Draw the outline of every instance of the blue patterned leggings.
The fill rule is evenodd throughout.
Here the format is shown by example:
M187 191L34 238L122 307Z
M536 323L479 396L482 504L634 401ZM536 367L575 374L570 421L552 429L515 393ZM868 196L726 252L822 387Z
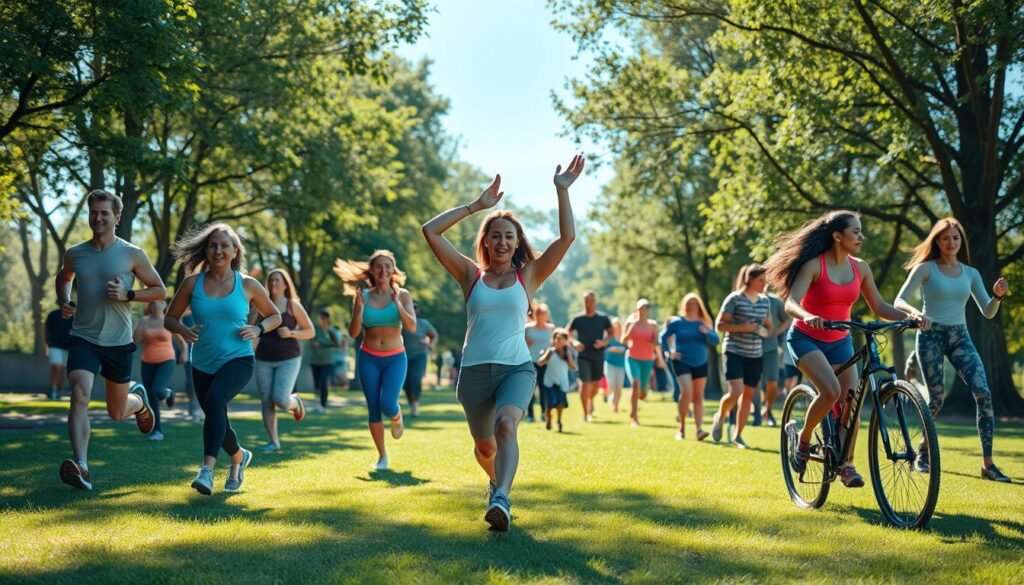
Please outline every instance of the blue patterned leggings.
M983 364L965 325L944 325L934 324L930 330L918 331L916 339L916 349L924 380L930 395L930 408L933 418L940 412L944 399L943 370L943 357L947 357L959 375L967 385L975 398L977 411L977 425L984 457L991 457L994 428L994 412L991 394Z

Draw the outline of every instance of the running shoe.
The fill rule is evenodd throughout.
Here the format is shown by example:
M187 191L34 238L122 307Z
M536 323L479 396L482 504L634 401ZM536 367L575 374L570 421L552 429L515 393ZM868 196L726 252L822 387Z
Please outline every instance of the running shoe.
M773 415L769 412L765 412L762 418L765 422L766 426L774 428L778 425Z
M84 491L92 491L92 486L88 469L82 466L77 462L71 459L67 459L60 465L60 477L63 482L71 486Z
M925 474L930 473L930 463L927 445L924 441L921 441L918 446L918 451L914 463L914 469L920 473Z
M488 508L484 520L490 524L490 531L506 532L509 530L512 518L511 513L511 503L508 497L503 491L496 490L490 498Z
M715 412L717 413L713 417L713 423L712 427L711 434L713 441L717 443L721 441L722 433L723 422L719 412Z
M281 450L281 446L272 443L268 443L268 444L262 447L261 450L264 453L269 453Z
M149 401L146 389L141 383L135 383L130 386L129 393L138 395L142 401L143 406L135 415L137 426L142 433L148 435L153 432L155 425L155 419L153 411Z
M199 468L196 478L192 482L191 487L201 494L207 496L212 495L213 481L213 472L211 468L204 465Z
M631 427L637 427L639 426L639 422L637 417L630 417L630 423Z
M552 421L549 419L545 421L545 427L548 431L552 430Z
M864 480L852 465L844 465L840 472L840 479L843 485L848 488L859 488L864 486L865 484Z
M173 408L175 401L175 395L174 391L170 388L165 388L165 403L168 408Z
M681 441L685 439L685 432L682 428L676 432L675 436L675 440L677 441Z
M739 449L748 449L749 445L743 440L741 436L737 436L733 441Z
M807 462L810 456L809 450L800 450L800 441L796 421L789 421L786 425L785 430L789 445L789 462L792 470L800 475L805 471Z
M251 463L253 456L252 452L241 447L242 460L238 465L237 473L235 478L231 478L230 470L224 486L224 491L233 492L240 490L244 481L244 472L247 466Z
M397 440L401 438L403 434L404 430L403 418L401 410L398 415L391 419L390 431L393 438Z
M561 433L562 431L563 433L563 426L561 421L558 421L557 424L557 432Z
M1002 473L1000 470L994 463L981 468L981 478L1003 483L1012 483L1012 479Z
M384 471L389 469L389 461L387 455L383 455L385 456L380 457L377 463L374 463L373 470L378 471Z
M149 435L148 439L151 441L164 441L164 435L160 430L155 430Z
M291 396L296 400L297 406L291 412L296 422L301 422L304 418L306 413L303 401L302 400L298 393L293 393Z
M528 414L525 419L527 423L533 423L535 422L535 418L534 415L530 414Z
M697 432L696 437L698 441L702 441L706 439L711 434L701 429L698 429Z

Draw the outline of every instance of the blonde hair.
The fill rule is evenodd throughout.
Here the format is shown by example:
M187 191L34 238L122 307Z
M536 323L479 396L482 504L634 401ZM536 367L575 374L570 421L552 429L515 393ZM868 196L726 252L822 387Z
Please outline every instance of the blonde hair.
M243 272L245 248L237 232L227 224L222 222L217 222L192 231L178 240L172 248L174 256L182 262L185 272L189 275L207 268L207 249L211 236L217 232L224 232L236 247L238 252L231 262L231 267L234 271Z
M476 246L476 261L479 267L487 269L490 265L490 257L484 243L493 221L500 219L506 220L513 224L518 240L517 247L512 256L511 267L517 271L522 269L537 257L537 253L528 242L522 224L516 215L508 211L501 210L490 213L483 221L477 235Z
M923 242L914 248L910 259L902 266L906 269L910 269L922 263L936 258L940 256L937 240L942 233L950 228L955 228L959 233L961 240L961 246L957 254L958 260L965 264L970 264L969 250L965 232L961 223L954 218L943 218L937 222Z
M374 261L380 258L389 258L395 266L395 270L391 278L390 286L405 284L406 274L398 269L394 254L388 250L381 249L373 252L367 262L348 260L337 258L333 269L334 273L343 281L343 293L347 295L357 294L359 288L377 286L371 271Z
M705 304L700 296L696 293L690 292L683 297L680 303L678 311L678 315L682 317L686 317L686 305L691 299L697 301L701 315L700 320L709 327L711 327L711 320Z

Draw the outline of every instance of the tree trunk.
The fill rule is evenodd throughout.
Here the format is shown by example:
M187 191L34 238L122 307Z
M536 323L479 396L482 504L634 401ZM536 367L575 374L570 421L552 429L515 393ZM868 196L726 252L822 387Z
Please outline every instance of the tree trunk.
M127 241L131 241L134 221L139 209L139 191L137 179L138 173L132 162L126 162L123 171L123 180L118 190L123 202L123 208L121 216L121 220L116 229L116 235ZM137 123L134 117L130 114L125 114L124 119L125 135L131 143L141 144L143 126Z

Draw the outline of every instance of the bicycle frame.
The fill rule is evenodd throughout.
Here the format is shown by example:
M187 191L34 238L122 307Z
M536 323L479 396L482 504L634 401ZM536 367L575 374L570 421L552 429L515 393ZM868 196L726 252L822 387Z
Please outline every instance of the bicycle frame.
M875 336L881 334L883 330L901 326L901 322L886 323L884 328L876 329L852 322L834 322L835 325L858 328L864 332L867 341L855 353L853 357L836 370L837 376L852 367L863 364L860 376L859 391L850 409L846 424L847 432L845 440L839 446L839 453L834 453L833 440L838 440L838 432L841 421L835 420L829 413L822 422L825 444L828 450L832 450L832 461L825 453L820 456L824 465L825 479L830 482L834 481L843 463L848 460L854 442L855 432L851 427L860 425L860 415L866 396L870 390L873 406L877 410L881 408L879 393L879 387L885 383L898 379L895 368L882 364ZM893 453L884 417L879 418L882 439L887 458L892 461L903 459L911 462L917 457L912 448L902 403L897 402L895 406L905 445L909 446L907 453ZM875 376L880 373L888 375L879 382Z

